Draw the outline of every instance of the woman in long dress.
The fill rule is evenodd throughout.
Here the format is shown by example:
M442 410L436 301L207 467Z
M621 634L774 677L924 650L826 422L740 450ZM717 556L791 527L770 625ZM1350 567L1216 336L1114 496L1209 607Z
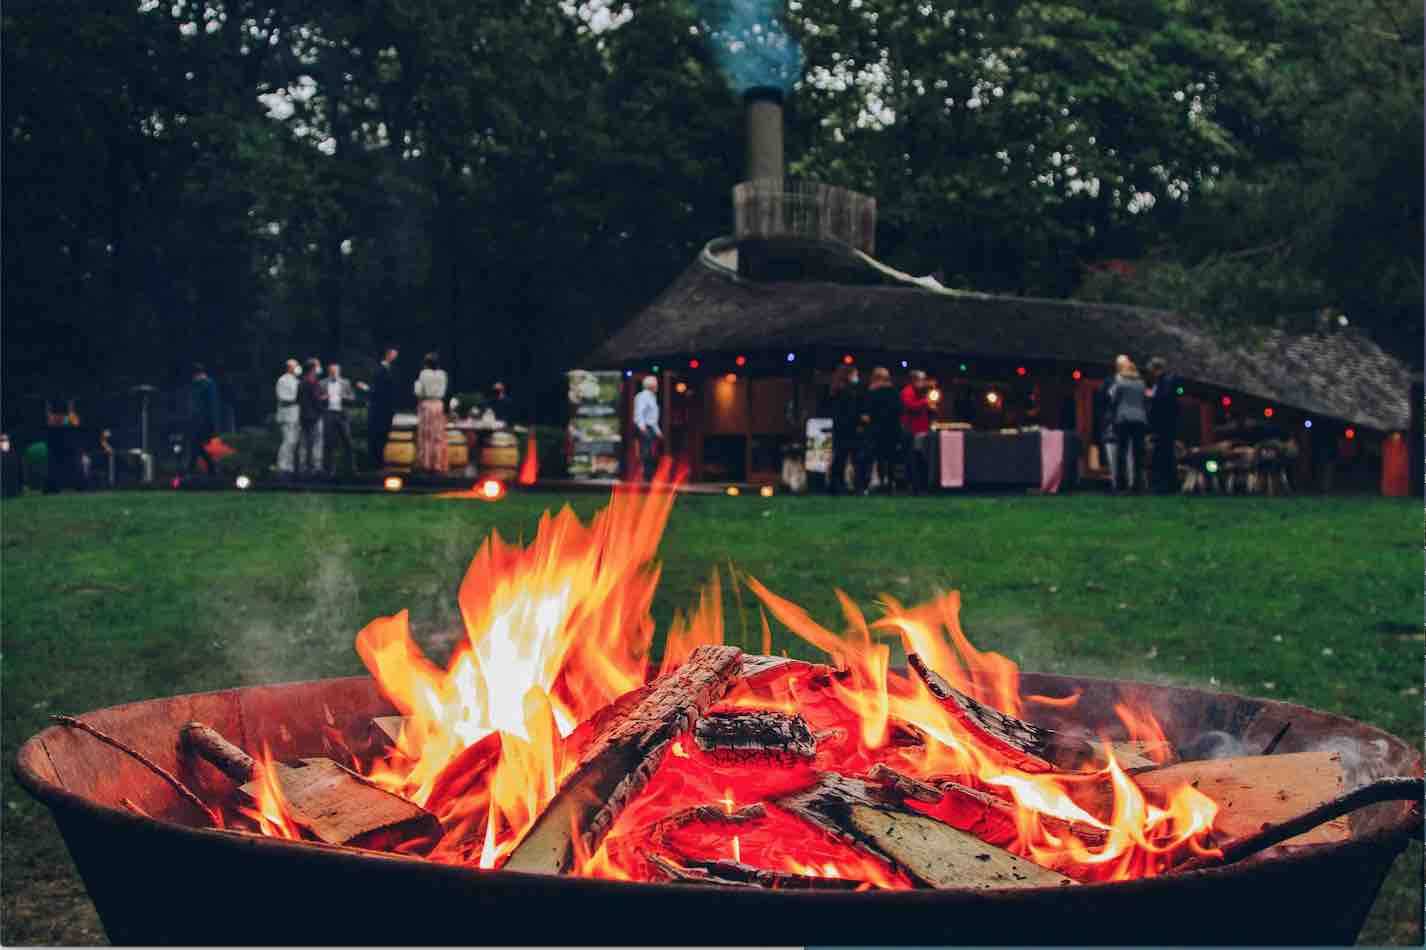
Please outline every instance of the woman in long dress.
M448 470L445 398L448 382L446 373L439 368L438 356L435 352L426 354L423 368L415 383L414 389L418 402L417 467L428 472L445 474Z

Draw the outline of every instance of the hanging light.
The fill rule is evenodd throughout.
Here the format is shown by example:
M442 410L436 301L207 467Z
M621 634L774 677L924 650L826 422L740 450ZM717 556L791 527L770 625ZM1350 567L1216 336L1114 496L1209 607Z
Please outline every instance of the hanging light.
M1175 392L1177 396L1183 396L1185 393L1185 388L1182 386L1177 386Z
M907 360L901 360L900 363L901 368L906 369L909 364Z
M1072 372L1071 376L1074 381L1078 381L1082 379L1082 372L1077 369Z
M995 406L1000 402L1000 395L994 391L990 391L986 393L985 399L988 405Z
M1232 400L1230 396L1224 395L1221 399L1221 403L1224 408L1229 408L1232 404Z
M1267 407L1263 409L1263 414L1265 418L1272 418L1274 415L1274 409L1271 407Z
M655 363L652 367L652 372L656 373L660 372L661 366Z
M774 489L772 485L762 485L758 493L763 497L773 497L774 493Z
M675 391L681 395L686 393L688 389L687 383L680 381L675 384Z
M384 490L391 492L399 492L404 486L403 480L399 477L392 476L385 478L383 484Z
M852 365L854 362L854 357L850 354L845 354L842 360L843 364L848 365Z
M790 363L795 362L796 356L794 352L789 352L786 357L786 361Z
M739 367L745 366L747 362L746 356L742 355L738 355L735 359L735 365Z
M701 365L700 361L696 358L690 360L688 365L690 369L698 369Z
M725 490L726 494L731 497L736 497L740 495L740 489L735 485L729 485Z
M1310 419L1306 419L1303 423L1304 428L1309 429L1313 428L1313 421Z
M1022 377L1027 375L1027 368L1024 366L1018 366L1016 370L1016 374Z
M968 372L968 365L965 363L960 363L959 368L960 372Z
M1215 460L1210 459L1205 464L1205 470L1210 474L1216 474L1219 469L1219 463Z
M247 490L251 485L251 481L249 477L245 475L239 475L235 481L236 488L240 490Z
M1350 427L1345 430L1344 435L1346 439L1350 440L1355 439L1356 435L1356 430Z

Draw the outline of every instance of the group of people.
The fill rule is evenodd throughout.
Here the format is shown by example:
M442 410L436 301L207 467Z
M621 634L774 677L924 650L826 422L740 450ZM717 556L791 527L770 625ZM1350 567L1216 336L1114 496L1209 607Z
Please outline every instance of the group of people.
M1170 369L1164 357L1155 357L1149 361L1147 379L1141 375L1133 360L1122 354L1115 359L1115 373L1104 381L1095 394L1095 436L1110 472L1110 490L1115 493L1139 491L1144 487L1146 474L1149 487L1156 493L1171 493L1177 489L1177 464L1175 446L1178 422L1178 393L1181 381ZM1145 441L1148 434L1153 435L1153 458L1145 472Z
M834 373L829 395L833 432L833 450L828 489L834 495L848 491L845 472L850 462L855 476L851 490L864 495L869 492L872 472L888 491L894 490L893 467L898 457L904 460L912 494L924 493L929 487L929 443L932 419L940 404L934 382L923 370L912 370L906 383L898 391L887 368L877 365L863 388L858 368L852 365L842 365Z
M320 360L314 356L303 363L294 358L287 360L284 373L275 384L277 404L276 420L282 435L277 460L278 476L289 479L298 475L335 474L337 467L337 449L345 451L345 469L355 472L357 468L351 433L349 410L356 402L356 390L369 394L369 412L368 465L379 469L385 430L389 428L393 401L391 366L398 354L394 348L387 348L371 384L352 381L343 376L340 363L327 364L325 374Z
M367 469L377 471L385 466L385 451L396 409L394 365L400 354L396 346L385 347L370 384L352 381L343 376L340 364L327 364L324 376L321 361L314 357L303 363L289 358L282 376L276 381L277 419L282 438L276 465L281 477L335 475L338 452L344 450L347 471L358 471L348 411L357 402L357 390L367 395ZM416 470L442 475L448 471L447 414L448 377L436 352L427 353L412 390L417 402ZM496 382L488 407L500 420L509 422L511 401L503 383Z

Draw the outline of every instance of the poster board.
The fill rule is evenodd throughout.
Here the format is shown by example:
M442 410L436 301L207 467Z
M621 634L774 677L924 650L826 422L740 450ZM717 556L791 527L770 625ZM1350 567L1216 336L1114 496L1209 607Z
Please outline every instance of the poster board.
M618 477L622 450L622 421L618 413L622 389L622 374L617 371L599 372L572 370L567 373L568 387L567 391L571 417L567 430L569 451L568 474L575 480Z
M833 420L828 418L809 418L806 423L805 471L809 473L827 474L830 470L833 456Z

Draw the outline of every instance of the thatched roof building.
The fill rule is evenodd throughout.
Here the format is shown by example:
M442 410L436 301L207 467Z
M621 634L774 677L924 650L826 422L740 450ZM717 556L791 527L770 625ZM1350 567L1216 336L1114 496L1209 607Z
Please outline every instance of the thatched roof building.
M1270 331L1255 339L1227 340L1193 316L1174 312L1085 302L1001 296L953 290L899 273L854 248L825 244L818 248L820 273L832 279L760 282L739 276L737 243L727 238L711 241L671 287L591 356L594 365L611 368L639 367L713 355L823 347L857 353L951 354L961 357L1081 364L1099 374L1122 351L1141 361L1161 354L1191 383L1382 432L1406 430L1410 424L1409 369L1357 331L1342 330L1306 335Z

